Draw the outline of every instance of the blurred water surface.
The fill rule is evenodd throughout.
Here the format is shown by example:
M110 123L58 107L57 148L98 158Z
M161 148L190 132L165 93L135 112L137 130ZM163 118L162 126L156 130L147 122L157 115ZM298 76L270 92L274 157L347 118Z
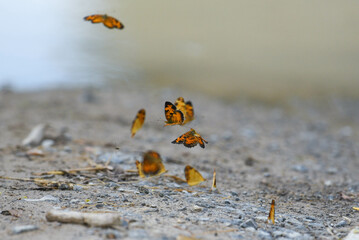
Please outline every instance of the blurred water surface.
M15 89L24 90L58 86L65 87L75 84L91 83L114 82L128 86L134 83L145 83L149 85L178 87L209 93L217 96L234 98L241 96L270 99L279 97L336 94L347 96L359 96L359 2L326 0L291 1L281 0L276 1L230 0L223 1L211 0L125 0L121 1L67 0L1 1L2 16L4 20L0 22L1 35L0 42L0 84L10 83ZM125 26L125 30L110 30L99 24L95 25L84 21L82 17L96 13L106 13L119 19Z

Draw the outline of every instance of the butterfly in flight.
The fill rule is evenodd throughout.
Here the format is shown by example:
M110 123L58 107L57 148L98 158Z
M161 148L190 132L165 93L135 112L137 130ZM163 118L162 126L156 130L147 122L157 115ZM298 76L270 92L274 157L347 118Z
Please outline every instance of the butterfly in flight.
M115 28L119 29L123 29L124 27L124 25L119 21L115 18L107 15L103 15L95 14L97 15L92 15L84 17L85 22L86 21L90 21L93 23L103 23L107 28L111 29Z
M148 151L144 154L142 163L136 160L136 166L138 170L138 172L141 178L143 178L147 176L155 176L160 175L165 172L167 171L164 166L162 162L162 160L160 156L157 152L153 151Z
M191 102L192 101L189 101L185 102L183 97L180 97L176 100L175 105L179 111L180 110L183 114L185 119L183 123L181 124L183 125L193 120L194 120L194 115L193 106Z
M191 130L183 134L172 142L174 144L182 144L187 147L190 148L191 148L197 145L198 144L203 148L205 148L205 143L209 143L204 139L193 129L191 129Z
M182 125L183 121L184 121L184 117L183 113L179 110L178 111L175 105L174 105L170 102L166 101L165 104L165 116L167 120L165 126L172 125Z
M137 114L134 120L133 121L131 129L131 137L134 137L136 133L143 125L145 120L145 116L146 114L145 109L140 109Z
M198 184L206 180L202 176L196 169L188 165L187 165L184 170L185 174L186 182L187 180L188 185L193 186Z

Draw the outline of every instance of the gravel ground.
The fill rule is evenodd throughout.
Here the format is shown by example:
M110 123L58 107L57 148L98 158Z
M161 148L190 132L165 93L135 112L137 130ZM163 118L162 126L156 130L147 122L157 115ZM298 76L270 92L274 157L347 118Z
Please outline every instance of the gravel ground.
M186 239L180 236L189 236L201 239L337 239L345 237L354 227L359 225L359 212L352 207L359 207L359 144L358 140L359 112L359 101L334 98L321 103L292 99L283 104L272 104L254 103L246 100L227 102L206 96L170 89L151 91L114 88L110 89L45 91L28 93L0 93L0 176L19 178L34 177L33 173L64 169L86 168L95 163L114 167L113 171L84 172L68 176L49 176L51 181L61 180L70 181L76 185L73 189L47 189L30 182L0 179L0 239L114 239ZM200 171L207 181L198 186L189 186L185 183L177 183L165 175L141 180L135 172L135 160L141 160L142 153L148 150L158 151L162 157L169 174L184 178L184 167L189 164ZM114 228L98 228L75 224L66 224L46 221L45 214L53 208L89 212L119 212L122 217L122 224ZM180 96L193 102L196 119L187 126L164 126L164 101L173 101ZM37 124L49 124L45 139L42 143L43 156L29 156L25 154L28 149L20 146L22 141ZM170 142L193 127L209 143L204 150L198 146L191 149ZM145 124L134 138L130 138L130 125L139 108L145 108L147 113ZM276 200L276 224L266 224L272 198ZM210 192L213 169L216 169L218 192ZM67 127L67 133L59 140L59 131ZM45 201L28 201L45 197Z

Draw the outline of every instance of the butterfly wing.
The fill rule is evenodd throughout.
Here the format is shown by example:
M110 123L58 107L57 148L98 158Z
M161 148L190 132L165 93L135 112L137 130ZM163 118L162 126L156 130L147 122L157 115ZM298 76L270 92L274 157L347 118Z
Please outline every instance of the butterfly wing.
M183 113L184 116L186 116L186 106L184 100L184 98L183 97L179 97L176 101L175 104L176 108Z
M196 137L196 138L198 142L202 148L205 148L205 144L203 143L207 143L207 144L209 143L200 136L198 137Z
M211 187L212 191L217 188L216 183L216 172L214 168L213 176L212 185L212 189Z
M134 137L136 133L143 125L145 120L145 116L146 114L145 109L141 109L137 114L134 120L133 121L131 129L131 135L132 133L131 137Z
M160 156L157 152L151 151L149 151L144 154L144 158L142 164L142 168L144 175L151 176L156 176L166 172L166 170L162 162L162 160Z
M191 102L192 101L187 101L185 105L185 120L184 124L189 122L193 120L194 120L194 113L193 106Z
M198 184L206 180L202 177L202 176L197 170L192 167L188 165L185 168L184 173L185 171L185 177L187 181L188 185L193 186Z
M91 21L93 23L99 23L104 22L104 15L100 15L96 14L98 15L92 15L84 17L84 20L87 21Z
M186 138L190 136L191 135L191 131L187 132L183 134L173 141L170 143L177 144L181 144L185 142Z
M166 101L165 104L165 116L167 120L165 123L166 123L165 127L167 125L171 125L182 124L184 119L183 113L181 111L177 110L176 106L174 105L170 102Z
M103 23L106 27L111 29L115 28L122 29L124 28L124 25L119 21L115 18L113 17L107 16L103 22Z
M268 220L271 220L274 225L275 223L275 200L272 200L271 206L268 218Z

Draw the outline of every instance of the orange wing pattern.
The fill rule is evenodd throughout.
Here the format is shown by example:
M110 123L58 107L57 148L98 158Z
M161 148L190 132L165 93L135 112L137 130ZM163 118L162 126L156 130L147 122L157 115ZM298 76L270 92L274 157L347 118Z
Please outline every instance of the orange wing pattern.
M272 200L271 206L268 218L268 221L267 222L271 220L274 225L275 223L275 200Z
M165 126L170 125L180 125L182 124L184 120L184 116L182 112L176 109L176 106L174 105L170 102L166 101L165 104L165 116L167 120Z
M202 176L197 170L192 167L188 165L187 165L184 170L185 174L185 177L188 184L189 185L191 186L196 185L206 180Z
M145 109L140 109L142 110L139 110L134 120L133 121L131 129L131 137L134 137L136 133L143 125L145 120L145 116L146 114Z
M171 142L174 144L182 144L187 147L190 148L195 146L199 143L202 148L205 148L205 143L209 144L208 143L208 142L201 137L194 129L191 129L191 130L182 135L173 141Z
M193 120L194 120L194 114L193 107L191 101L189 101L185 102L183 97L179 97L176 101L175 104L176 108L183 113L184 117L184 122L181 124L183 125Z
M143 178L147 176L156 176L166 172L166 170L162 162L162 160L160 156L157 152L153 151L149 151L145 153L143 158L143 162L141 163L138 161L136 161L136 166L138 170L138 172L141 178Z
M176 108L183 113L184 116L186 116L186 104L183 97L179 97L176 101L175 104Z
M194 113L193 106L191 102L192 101L187 101L185 107L186 111L184 124L189 122L193 120L194 120Z
M115 18L110 16L105 15L92 15L84 17L84 20L89 21L90 21L93 23L103 23L107 28L111 29L115 28L119 29L123 29L124 27L124 25L119 21Z

